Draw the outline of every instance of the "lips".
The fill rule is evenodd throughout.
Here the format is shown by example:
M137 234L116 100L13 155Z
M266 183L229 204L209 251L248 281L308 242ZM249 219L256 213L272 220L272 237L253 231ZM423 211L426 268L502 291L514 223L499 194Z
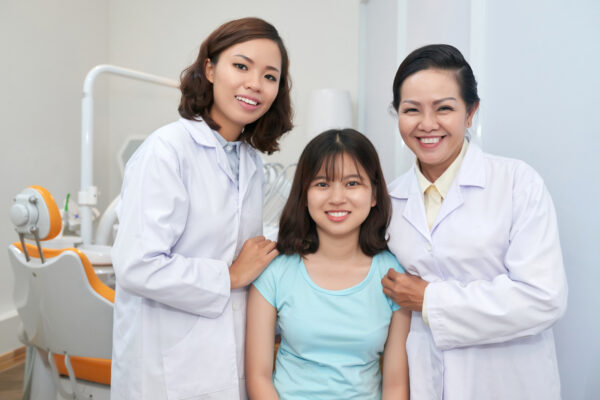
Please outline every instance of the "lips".
M422 147L429 148L433 148L437 146L446 136L428 136L424 137L417 137L417 139Z
M334 210L330 211L325 212L329 220L336 222L339 222L345 220L350 213L349 211L341 210Z
M260 101L258 99L248 96L235 95L235 99L243 105L246 105L255 108L259 106L260 105Z

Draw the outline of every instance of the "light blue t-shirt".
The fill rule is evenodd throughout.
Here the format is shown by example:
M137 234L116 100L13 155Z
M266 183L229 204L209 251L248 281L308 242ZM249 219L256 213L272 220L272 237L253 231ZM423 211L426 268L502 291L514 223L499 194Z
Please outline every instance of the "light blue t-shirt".
M275 371L273 377L274 386L282 400L331 399L381 399L381 375L379 367L379 359L383 352L392 315L399 307L383 294L381 280L390 268L405 272L391 252L385 251L374 256L367 277L357 285L343 290L326 290L316 285L309 276L301 257L281 255L274 259L253 284L266 300L277 309L278 322L282 340L277 354Z

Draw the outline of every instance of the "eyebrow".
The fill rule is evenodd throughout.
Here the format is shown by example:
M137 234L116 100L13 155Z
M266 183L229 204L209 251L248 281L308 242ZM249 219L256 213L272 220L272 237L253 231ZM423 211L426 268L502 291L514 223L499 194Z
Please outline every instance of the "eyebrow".
M457 101L457 99L453 97L446 97L434 101L433 104L435 105L449 100L452 101ZM400 103L408 103L416 105L420 105L421 103L417 101L408 99L409 100L404 100Z
M357 178L361 180L364 178L359 174L352 174L350 175L344 175L341 180L343 180L353 178ZM327 180L327 177L323 175L318 175L313 178L313 181L320 180Z
M234 57L238 57L242 58L251 64L254 64L254 61L249 57L242 54L235 54ZM279 73L281 71L277 68L272 66L267 65L269 66L266 66L266 69L271 70L273 70Z

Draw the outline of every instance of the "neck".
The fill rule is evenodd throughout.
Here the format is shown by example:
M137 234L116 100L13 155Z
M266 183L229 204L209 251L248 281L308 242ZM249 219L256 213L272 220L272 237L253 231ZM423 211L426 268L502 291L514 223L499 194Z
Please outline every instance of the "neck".
M319 247L315 255L329 259L334 259L338 261L350 260L363 255L359 245L359 232L358 231L343 237L333 237L318 231L319 241Z
M423 175L428 180L433 184L445 171L449 165L439 166L440 165L432 166L425 165L419 161L419 167Z
M237 127L227 127L220 123L218 123L220 127L218 131L221 136L229 142L237 141L239 137L241 134L241 130Z
M239 137L243 129L243 126L240 126L232 122L225 118L221 118L222 114L218 113L213 106L209 112L210 117L212 118L214 122L218 124L220 128L218 130L219 134L226 140L230 142L238 140Z
M455 154L449 160L445 162L440 164L430 165L425 164L419 161L419 167L424 176L433 184L452 164L458 157L462 149L462 145Z

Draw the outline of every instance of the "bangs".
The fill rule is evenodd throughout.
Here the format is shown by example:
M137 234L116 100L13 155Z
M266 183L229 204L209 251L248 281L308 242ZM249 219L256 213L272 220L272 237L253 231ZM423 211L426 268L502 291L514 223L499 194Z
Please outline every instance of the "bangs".
M343 169L344 161L344 157L350 157L355 167L355 171L354 175L358 176L361 183L365 177L360 172L360 168L366 169L358 161L356 156L353 156L348 153L346 149L338 149L340 150L327 154L318 164L319 168L314 170L313 175L310 181L312 181L318 177L324 177L329 182L338 180L341 181L346 173ZM338 171L341 167L342 171Z

